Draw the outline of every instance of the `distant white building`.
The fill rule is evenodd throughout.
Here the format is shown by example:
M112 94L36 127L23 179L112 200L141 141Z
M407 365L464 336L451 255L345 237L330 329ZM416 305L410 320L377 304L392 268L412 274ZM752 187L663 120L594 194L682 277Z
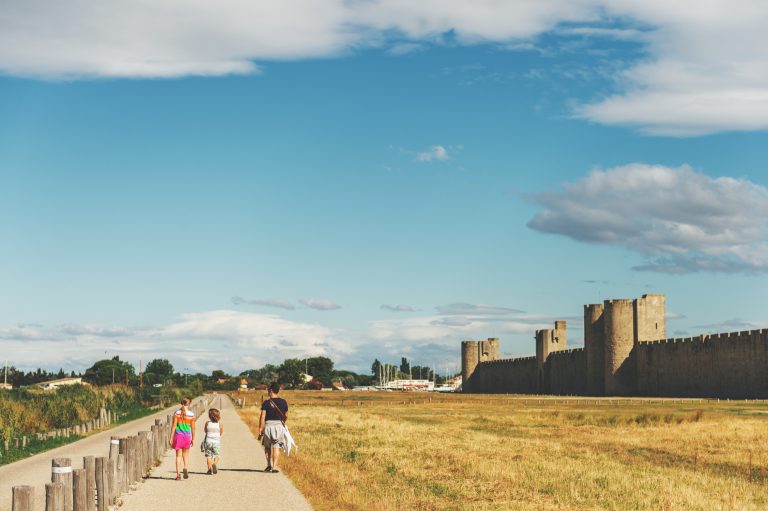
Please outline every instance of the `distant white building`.
M0 383L0 390L12 390L13 388L12 384L4 383Z
M52 390L59 387L64 386L80 384L84 384L81 377L73 377L71 378L65 378L43 382L38 383L37 385L42 388L46 390Z
M388 382L384 385L378 387L378 389L383 390L412 391L434 391L434 382L430 380L420 379L397 379Z

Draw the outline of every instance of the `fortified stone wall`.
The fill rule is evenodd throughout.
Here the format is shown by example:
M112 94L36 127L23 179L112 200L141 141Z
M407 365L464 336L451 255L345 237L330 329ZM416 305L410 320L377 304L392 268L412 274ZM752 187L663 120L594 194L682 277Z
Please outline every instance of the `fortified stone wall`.
M665 296L649 294L634 300L605 300L603 304L586 305L584 309L584 349L566 350L566 325L564 321L555 321L555 328L536 331L536 356L516 359L499 359L499 340L494 338L483 341L466 341L462 343L463 392L508 393L550 393L562 395L627 395L751 398L768 398L768 330L737 332L678 339L665 339Z
M658 341L640 342L636 348L636 356L639 394L651 396L682 396L748 398L764 398L768 396L768 330L756 330Z
M545 369L545 377L548 384L547 392L558 395L583 395L587 393L587 358L585 349L581 348L555 352L549 355Z
M522 358L504 359L479 363L472 380L472 387L478 389L477 392L496 393L537 393L537 360L534 356Z

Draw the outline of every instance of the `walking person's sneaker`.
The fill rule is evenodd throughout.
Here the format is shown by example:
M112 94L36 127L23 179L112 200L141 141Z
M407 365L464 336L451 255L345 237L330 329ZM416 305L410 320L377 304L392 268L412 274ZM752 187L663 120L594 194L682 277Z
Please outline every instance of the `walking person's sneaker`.
M269 471L272 473L279 473L279 470L275 468L271 468Z
M269 473L273 470L272 469L271 465L268 465L264 471L265 473Z
M176 481L180 481L181 479L181 477L178 473L175 478Z
M185 468L183 471L183 477L184 479L188 479L189 475L188 474L188 470Z
M214 463L212 465L212 472L213 474L217 474L218 470L217 469L217 465L218 464Z
M205 473L208 475L212 475L212 471L211 469L207 469L209 470Z

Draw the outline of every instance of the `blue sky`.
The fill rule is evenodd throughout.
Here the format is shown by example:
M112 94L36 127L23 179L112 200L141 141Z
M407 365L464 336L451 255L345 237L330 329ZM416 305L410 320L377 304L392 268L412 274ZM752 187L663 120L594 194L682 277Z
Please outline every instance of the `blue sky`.
M0 346L15 366L83 369L98 357L118 355L137 364L162 355L179 368L238 371L291 357L330 355L342 367L365 370L375 357L456 368L460 339L499 336L506 355L531 354L533 332L559 318L570 320L572 345L580 344L582 304L652 292L667 294L670 336L765 327L768 201L768 173L765 169L768 75L758 50L766 8L715 3L707 14L653 2L641 8L618 2L479 3L465 9L458 3L308 2L305 9L226 1L215 8L194 1L181 22L173 3L161 3L153 17L165 32L138 22L148 14L119 4L96 13L85 1L53 13L45 1L5 3L0 12L0 216ZM727 43L714 44L711 34L728 36Z

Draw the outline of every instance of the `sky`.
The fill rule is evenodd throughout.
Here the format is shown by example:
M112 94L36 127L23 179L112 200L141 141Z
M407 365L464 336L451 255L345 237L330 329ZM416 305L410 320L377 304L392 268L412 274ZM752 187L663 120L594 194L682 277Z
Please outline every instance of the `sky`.
M337 0L178 2L7 0L0 5L0 349L11 365L82 371L99 358L118 356L135 364L167 357L180 372L241 371L290 358L330 356L338 367L367 372L374 358L399 363L400 357L447 372L459 369L460 340L499 336L504 356L532 355L534 331L566 318L571 348L583 345L582 305L652 293L666 294L669 337L768 327L764 305L768 296L768 175L765 152L768 123L767 5L756 1L473 1Z

